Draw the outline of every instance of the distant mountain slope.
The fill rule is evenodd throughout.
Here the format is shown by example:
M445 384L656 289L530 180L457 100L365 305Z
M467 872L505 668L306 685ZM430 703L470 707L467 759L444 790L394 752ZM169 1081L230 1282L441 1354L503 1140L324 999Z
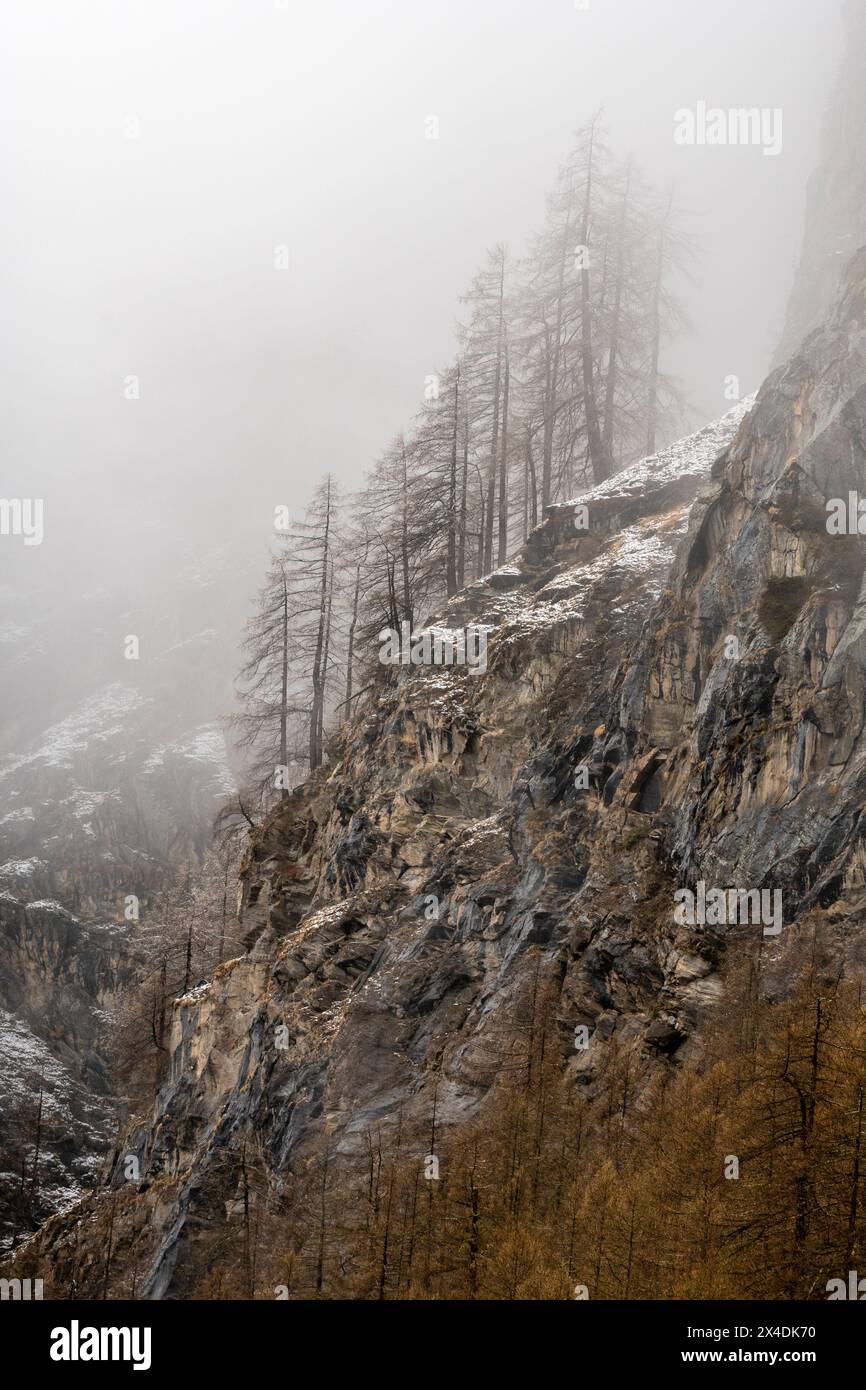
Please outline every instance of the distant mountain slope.
M0 1130L0 1241L20 1236L94 1182L117 1127L118 1103L106 1074L111 1012L136 974L135 927L125 919L126 899L134 894L146 920L150 901L183 869L196 865L211 842L213 817L234 786L234 772L222 720L230 710L238 636L255 580L254 567L226 550L183 562L181 572L145 586L137 603L101 588L81 594L32 587L1 594L5 617L0 624L0 677L6 746L0 757L0 1084L4 1097ZM142 639L139 661L123 660L124 637L132 632Z
M34 901L24 906L7 893L0 893L0 1090L4 1099L0 1113L0 1244L4 1248L76 1198L84 1188L94 1185L117 1126L117 1107L105 1072L105 1050L111 1009L134 976L134 940L130 926L84 927L56 901Z
M222 722L231 709L238 640L255 582L254 566L240 564L233 550L185 563L181 572L161 579L129 609L103 590L60 598L37 589L18 596L0 634L5 659L2 675L7 751L0 755L0 887L24 901L36 897L53 897L82 918L122 917L123 898L132 892L144 899L183 865L196 861L209 843L213 815L234 786L234 769ZM140 658L124 660L125 634L139 636Z

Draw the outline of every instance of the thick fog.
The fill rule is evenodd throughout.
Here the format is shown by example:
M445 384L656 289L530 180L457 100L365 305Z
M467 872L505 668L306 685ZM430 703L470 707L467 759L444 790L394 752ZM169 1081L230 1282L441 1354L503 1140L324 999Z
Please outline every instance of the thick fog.
M587 8L567 0L172 0L4 0L0 77L2 123L4 496L45 498L44 545L2 550L17 583L123 587L247 532L264 565L276 503L300 510L318 474L332 469L349 487L417 408L426 376L451 358L459 299L489 246L501 239L518 256L543 219L544 201L575 127L603 105L616 153L633 152L655 183L676 182L676 197L703 246L686 294L693 330L668 349L663 366L681 378L697 420L723 414L725 377L738 375L744 393L757 387L775 349L801 241L806 179L816 159L821 115L838 55L837 7L798 0L591 0ZM782 152L675 144L674 111L698 104L783 110ZM438 120L438 139L428 139L430 116Z

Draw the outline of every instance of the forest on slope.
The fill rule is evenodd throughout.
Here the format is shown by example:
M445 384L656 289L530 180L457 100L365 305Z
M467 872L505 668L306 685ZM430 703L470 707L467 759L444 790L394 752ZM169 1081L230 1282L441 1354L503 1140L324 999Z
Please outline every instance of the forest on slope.
M330 474L319 482L305 516L293 520L289 506L276 508L277 547L248 630L237 725L251 761L250 809L283 792L324 760L327 728L350 716L375 673L382 629L419 628L466 586L504 565L543 519L547 508L605 479L682 432L687 403L663 366L664 349L685 324L677 289L697 254L696 242L681 229L672 190L661 193L648 184L633 158L614 158L601 113L577 130L548 202L544 224L524 257L513 257L502 243L493 248L465 294L455 359L427 378L421 410L411 429L399 432L371 468L360 491L344 497Z

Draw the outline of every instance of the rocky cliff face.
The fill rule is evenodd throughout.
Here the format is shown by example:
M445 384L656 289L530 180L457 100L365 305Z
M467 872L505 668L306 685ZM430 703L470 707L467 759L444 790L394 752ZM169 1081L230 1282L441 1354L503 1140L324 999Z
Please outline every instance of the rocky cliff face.
M128 929L113 926L85 927L55 901L35 901L25 906L6 893L0 895L0 1086L4 1099L0 1126L0 1239L4 1248L96 1182L118 1123L106 1063L111 1008L134 975Z
M783 981L818 919L830 924L839 955L863 964L863 943L866 650L862 588L866 541L827 534L825 502L866 486L866 256L852 259L833 313L758 395L720 423L549 514L517 561L460 594L441 621L451 629L475 621L489 627L488 671L409 667L392 674L341 733L331 764L281 804L251 841L239 893L249 950L175 1007L172 1069L151 1118L121 1145L104 1189L68 1216L49 1222L27 1253L55 1287L93 1294L104 1274L99 1241L111 1213L114 1279L148 1297L190 1296L202 1287L209 1229L229 1221L253 1150L270 1189L299 1181L325 1149L335 1164L362 1155L370 1133L400 1126L422 1154L432 1112L441 1133L484 1113L523 1026L526 996L543 980L555 991L555 1046L575 1087L591 1099L612 1056L630 1055L635 1095L671 1064L701 1065L708 1012L722 998L731 961L759 961L765 989ZM674 914L677 891L709 887L781 892L781 928L692 926ZM123 1163L132 1153L141 1182L126 1181ZM591 1043L575 1051L572 1035L583 1024Z
M116 1130L116 1107L106 1072L111 1007L136 970L134 934L123 916L128 894L138 896L145 919L154 895L209 846L214 814L234 785L220 716L227 706L244 594L236 579L250 569L237 555L215 553L136 599L99 589L82 594L38 587L34 574L27 585L3 595L15 617L0 622L0 692L5 728L17 752L0 750L0 1077L5 1102L0 1127L0 1240L6 1246L95 1181ZM138 633L143 643L139 662L123 659L123 633Z

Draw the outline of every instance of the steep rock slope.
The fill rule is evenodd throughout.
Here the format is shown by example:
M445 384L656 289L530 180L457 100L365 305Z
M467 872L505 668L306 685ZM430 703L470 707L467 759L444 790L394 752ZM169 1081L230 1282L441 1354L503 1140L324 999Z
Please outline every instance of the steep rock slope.
M56 901L35 901L25 906L6 893L0 893L0 1089L4 1098L0 1120L0 1244L5 1248L95 1183L118 1124L105 1059L111 1009L124 988L130 984L134 966L128 928L111 925L84 927Z
M5 1099L0 1125L0 1241L9 1244L94 1182L115 1134L117 1108L106 1073L109 1013L119 990L127 986L136 967L134 933L123 916L128 894L138 896L145 920L153 897L210 844L213 816L234 785L221 717L230 702L232 671L245 594L238 578L250 574L249 550L239 544L237 553L214 551L156 579L137 569L115 588L59 588L18 554L18 585L0 585L0 688L5 744L0 751L0 1083ZM123 659L125 633L141 636L140 660Z
M859 820L866 790L863 539L827 534L825 501L866 489L866 249L853 258L831 317L765 385L753 406L563 507L553 508L518 560L459 595L441 621L452 628L470 619L490 626L487 673L409 667L391 674L341 734L332 762L276 809L251 844L240 887L249 951L175 1006L172 1069L151 1118L119 1146L105 1189L46 1226L20 1259L38 1267L56 1294L105 1288L104 1234L110 1221L112 1289L152 1297L191 1296L201 1289L214 1229L231 1222L252 1151L275 1188L327 1150L334 1165L363 1154L369 1133L397 1127L421 1155L433 1109L439 1131L458 1128L496 1098L496 1079L518 1054L528 999L541 979L556 992L555 1045L575 1086L593 1096L613 1055L630 1055L633 1095L670 1063L701 1065L706 1027L732 961L749 964L766 990L781 989L822 921L841 957L863 971L864 850ZM756 925L709 928L678 923L674 894L704 879L708 886L781 892L784 926L772 937ZM575 1051L571 1036L580 1024L590 1032L590 1047ZM130 1154L142 1181L128 1181Z
M156 1297L192 1293L201 1274L196 1234L225 1219L247 1142L262 1148L274 1178L303 1166L324 1142L340 1157L361 1151L371 1124L424 1128L434 1101L440 1127L458 1125L481 1108L512 1045L528 982L542 970L559 978L562 1053L578 1023L593 1029L593 1047L569 1064L591 1088L605 1042L617 1032L640 1051L646 1069L685 1040L698 1006L716 992L681 949L669 920L661 937L645 925L668 906L644 790L652 759L635 758L619 714L627 673L687 528L691 501L709 485L711 468L748 411L748 402L724 420L549 514L518 560L458 595L442 622L451 628L472 620L490 628L488 670L403 668L342 732L334 763L284 802L254 838L242 876L240 906L250 950L176 1007L172 1070L152 1119L119 1149L108 1193L93 1203L112 1202L116 1277L134 1261L138 1291ZM75 1219L47 1227L39 1247L57 1249L56 1278L89 1286ZM145 1182L134 1193L122 1175L130 1154ZM97 1249L89 1277L100 1277Z

